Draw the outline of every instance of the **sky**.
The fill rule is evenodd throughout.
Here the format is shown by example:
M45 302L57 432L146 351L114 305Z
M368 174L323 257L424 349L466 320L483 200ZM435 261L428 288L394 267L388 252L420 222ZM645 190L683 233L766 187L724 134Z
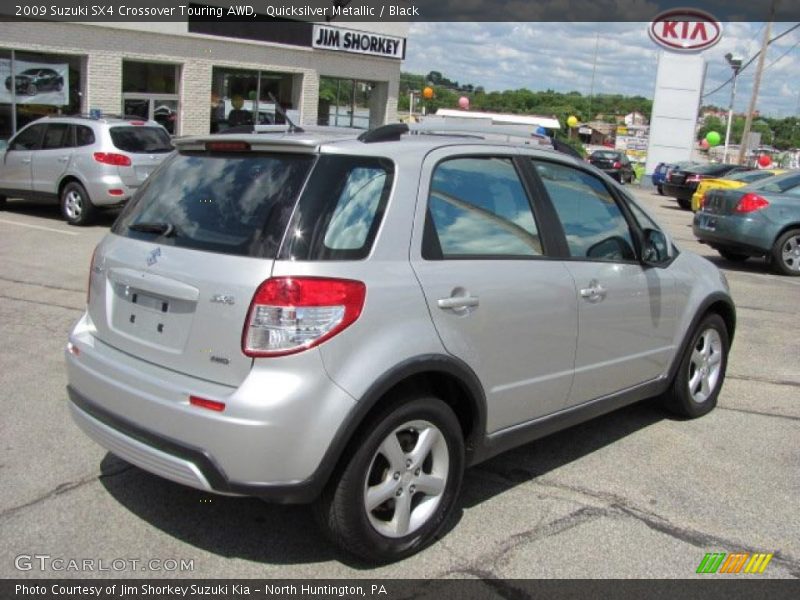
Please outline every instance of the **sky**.
M525 88L535 91L549 89L563 92L576 91L588 96L592 90L592 72L598 33L596 72L593 93L635 95L653 98L659 48L647 34L648 23L542 22L518 23L454 23L426 22L411 23L403 71L421 74L439 70L446 78L465 84L481 85L488 91ZM800 27L769 46L756 109L769 117L800 116ZM710 92L729 79L732 73L724 57L728 51L747 60L759 51L765 30L765 23L734 22L723 24L722 38L717 45L703 52L708 67L704 91ZM734 109L745 113L750 101L757 60L739 75ZM731 88L729 84L718 92L704 98L702 102L728 108ZM791 28L795 23L774 23L770 39Z

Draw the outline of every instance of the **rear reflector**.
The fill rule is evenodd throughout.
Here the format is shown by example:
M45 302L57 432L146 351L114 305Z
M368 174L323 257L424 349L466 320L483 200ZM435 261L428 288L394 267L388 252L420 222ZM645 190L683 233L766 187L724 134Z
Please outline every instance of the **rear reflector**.
M266 280L257 290L251 303L242 338L242 349L245 355L253 357L280 356L299 352L317 345L339 333L358 319L363 308L367 288L362 282L342 279L302 277L279 277Z
M754 193L747 193L741 198L735 208L735 212L740 213L747 213L756 211L766 207L770 204L766 199L759 195Z
M80 351L79 348L72 343L68 341L67 348L68 352L76 357L80 355Z
M191 405L215 411L219 412L224 411L225 407L226 407L225 403L211 400L195 396L190 395L189 399Z
M105 164L116 166L131 166L131 158L125 155L116 153L95 152L93 155L95 161Z
M110 189L109 191L108 189L108 194L112 196L123 196L124 194L124 190L120 189Z
M250 151L251 147L249 143L243 142L216 141L214 142L207 142L205 145L207 151L228 152L245 152Z

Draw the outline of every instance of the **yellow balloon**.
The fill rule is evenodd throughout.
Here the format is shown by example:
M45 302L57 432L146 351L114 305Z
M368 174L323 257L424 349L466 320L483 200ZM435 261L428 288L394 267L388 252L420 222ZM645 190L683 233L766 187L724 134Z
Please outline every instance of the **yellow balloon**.
M425 87L423 90L422 94L424 99L430 99L432 98L434 94L434 90L430 87Z
M567 125L571 128L575 128L578 124L578 118L573 115L574 116L569 116L567 120Z

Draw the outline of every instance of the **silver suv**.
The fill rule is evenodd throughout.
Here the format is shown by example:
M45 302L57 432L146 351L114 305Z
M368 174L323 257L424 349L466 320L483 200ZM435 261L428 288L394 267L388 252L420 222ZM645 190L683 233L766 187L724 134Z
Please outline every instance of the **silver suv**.
M82 225L90 223L98 208L119 206L128 200L133 193L173 149L169 135L157 122L131 118L104 117L98 118L69 116L65 117L46 117L33 122L22 129L9 142L4 152L0 152L0 209L6 204L6 197L19 197L33 200L58 201L64 218L71 224Z
M435 539L456 504L464 469L512 447L648 397L662 396L670 410L694 418L713 410L723 382L736 314L725 279L712 263L678 248L642 207L606 175L573 157L476 134L464 135L396 125L354 136L319 132L225 135L179 140L177 152L144 184L92 256L87 311L71 332L66 353L71 414L82 429L105 448L147 471L206 492L256 496L279 502L312 502L323 529L341 546L367 561L391 561L410 555Z

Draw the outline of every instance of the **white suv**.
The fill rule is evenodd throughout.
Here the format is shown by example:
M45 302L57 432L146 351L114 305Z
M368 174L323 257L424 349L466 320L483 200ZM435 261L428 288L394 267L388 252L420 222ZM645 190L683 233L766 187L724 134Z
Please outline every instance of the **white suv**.
M554 151L498 140L494 132L466 135L396 125L361 134L321 131L210 136L177 141L178 150L141 188L92 256L88 309L71 333L66 353L71 413L86 433L115 454L159 476L210 492L256 496L279 502L314 502L322 527L343 547L368 561L390 561L412 554L434 540L457 501L464 469L512 447L642 399L662 395L670 409L690 418L710 412L718 400L735 325L735 310L723 276L711 262L676 247L648 213L607 176L579 160Z
M169 135L165 129L155 121L148 121L137 118L61 116L52 116L34 121L19 131L9 142L4 152L0 150L0 208L5 208L7 197L60 202L62 216L71 224L84 225L91 222L98 208L121 206L173 149Z

